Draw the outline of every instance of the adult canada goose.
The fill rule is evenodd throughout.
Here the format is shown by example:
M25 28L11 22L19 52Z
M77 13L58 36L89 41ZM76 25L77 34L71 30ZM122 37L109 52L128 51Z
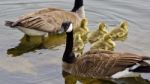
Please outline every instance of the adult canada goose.
M74 33L77 34L77 33L81 35L82 40L85 42L87 41L87 35L89 32L88 23L88 19L87 18L83 18L81 21L79 28L76 29Z
M113 51L116 45L115 42L114 42L109 34L107 34L101 39L100 39L92 44L91 49L105 50L109 50Z
M112 36L112 40L115 41L123 41L127 38L128 32L128 22L126 21L122 21L118 27L113 29L113 30L110 31L110 35Z
M81 19L85 17L83 4L83 0L75 0L75 3L73 8L71 12L62 10L63 9L52 8L48 8L44 9L31 13L30 13L26 15L24 15L16 21L14 22L10 21L6 21L5 25L10 27L13 28L17 28L26 34L30 36L42 36L46 34L47 32L50 33L57 33L60 29L62 22L67 21L71 21L75 27L79 25L81 23L79 23Z
M83 52L84 47L84 43L82 39L80 34L74 34L74 43L73 48L75 49L73 49L76 55L76 56L80 56Z
M76 58L74 53L73 50L73 32L72 23L70 22L66 22L62 24L62 30L64 30L65 31L67 35L66 42L66 47L63 56L62 61L63 59L63 65L62 63L63 70L72 74L83 77L103 78L106 77L118 78L132 76L139 76L138 72L139 73L150 73L150 64L149 64L144 60L150 60L150 57L137 55L136 54L128 53L122 53L110 51L101 51L97 50L89 51L85 53L81 56L77 58Z
M106 29L107 27L106 23L105 22L101 22L99 25L99 28L97 30L90 33L89 32L88 39L88 40L91 44L95 42L101 38L103 38L104 35L108 33Z

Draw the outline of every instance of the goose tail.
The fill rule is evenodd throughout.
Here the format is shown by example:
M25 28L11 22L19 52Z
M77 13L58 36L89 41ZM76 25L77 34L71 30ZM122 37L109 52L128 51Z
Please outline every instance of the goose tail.
M5 21L5 26L8 26L12 28L16 28L15 27L20 25L20 23L18 22L9 21Z
M150 57L146 56L142 56L143 60L150 60Z
M150 57L146 56L143 56L143 60L140 62L139 62L137 66L139 66L133 69L131 69L132 72L143 73L150 73Z
M141 66L139 67L134 70L132 70L132 72L143 73L150 73L150 66Z
M14 27L12 25L15 23L11 21L5 21L5 26Z

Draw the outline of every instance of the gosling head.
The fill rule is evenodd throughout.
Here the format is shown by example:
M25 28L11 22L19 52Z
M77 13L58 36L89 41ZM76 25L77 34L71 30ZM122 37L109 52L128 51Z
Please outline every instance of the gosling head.
M88 20L85 18L84 17L81 21L81 27L84 28L88 25Z
M62 23L60 32L64 32L68 33L73 31L73 26L71 22L67 21L68 22L64 22Z
M120 23L120 27L124 29L128 29L128 22L127 21L123 21Z
M104 36L104 40L107 41L112 39L111 35L107 34Z
M106 22L101 22L99 25L99 31L104 31L107 27L108 26L104 23Z

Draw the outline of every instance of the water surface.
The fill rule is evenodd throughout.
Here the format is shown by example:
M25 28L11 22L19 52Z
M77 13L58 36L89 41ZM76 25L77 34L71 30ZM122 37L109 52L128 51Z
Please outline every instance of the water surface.
M63 54L65 46L64 45L65 35L57 35L50 37L44 42L44 46L49 49L43 49L41 46L41 39L38 37L32 37L31 36L32 40L28 40L24 34L18 30L14 30L4 26L5 20L16 20L18 16L41 8L50 7L65 8L63 9L70 10L73 6L74 0L17 0L0 0L0 83L5 84L64 84L66 81L66 84L78 84L82 83L87 84L114 84L109 81L103 81L96 79L94 79L75 77L69 74L66 75L62 74L61 63L62 54ZM117 45L115 51L137 53L143 55L150 55L150 38L149 40L150 32L150 5L150 1L148 0L92 0L84 0L85 4L86 15L89 20L89 26L90 30L95 30L100 21L105 21L108 25L113 26L119 24L120 21L125 20L129 21L129 32L128 39L124 42L117 42ZM116 84L148 84L148 81L144 79L150 80L150 74L142 74L142 77L138 78L130 78L115 80ZM86 46L86 50L90 49Z

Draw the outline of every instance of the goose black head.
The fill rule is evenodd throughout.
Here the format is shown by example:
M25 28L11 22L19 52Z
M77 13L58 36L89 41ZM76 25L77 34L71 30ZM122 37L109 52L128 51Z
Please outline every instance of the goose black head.
M65 32L68 33L73 31L73 26L71 22L69 21L65 22L63 22L61 26L61 32Z

